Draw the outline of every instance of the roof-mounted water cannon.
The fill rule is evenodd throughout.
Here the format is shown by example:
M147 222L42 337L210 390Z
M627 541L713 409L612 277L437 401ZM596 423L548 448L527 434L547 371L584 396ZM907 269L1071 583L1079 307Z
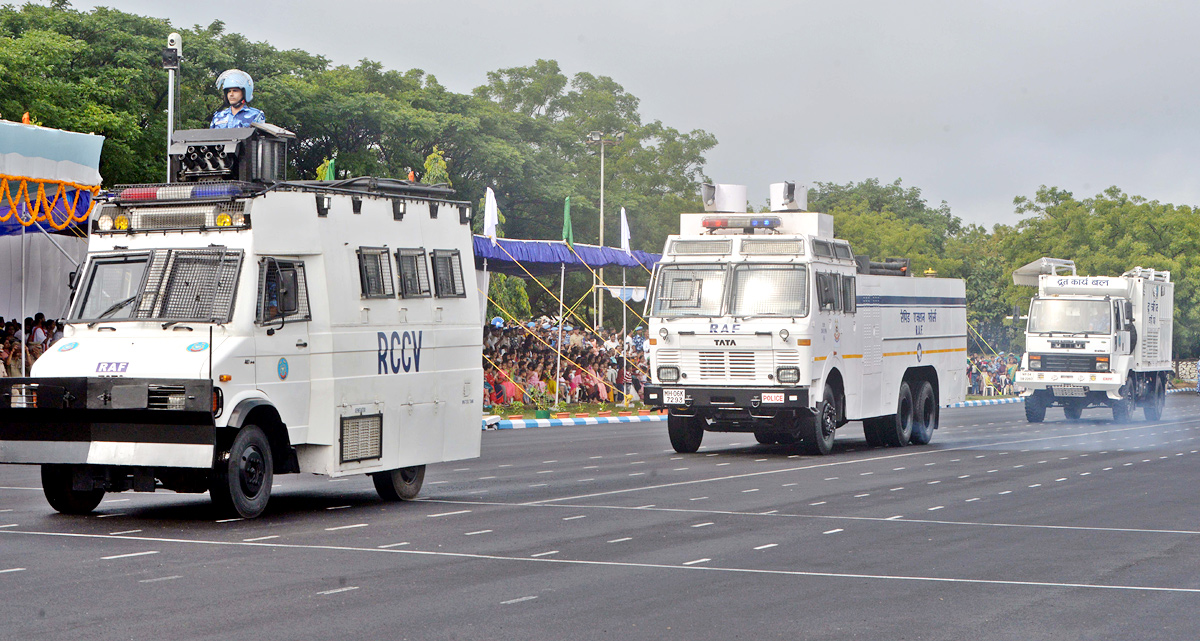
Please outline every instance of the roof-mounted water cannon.
M770 208L771 212L782 211L805 211L807 207L807 188L803 185L798 185L793 181L778 183L771 183L770 188Z
M286 162L286 142L296 135L283 128L265 123L254 123L251 127L227 129L200 129L175 131L169 151L171 182L230 181L269 183L285 180Z
M706 184L701 185L701 194L705 212L740 213L747 213L747 189L745 185L720 184Z

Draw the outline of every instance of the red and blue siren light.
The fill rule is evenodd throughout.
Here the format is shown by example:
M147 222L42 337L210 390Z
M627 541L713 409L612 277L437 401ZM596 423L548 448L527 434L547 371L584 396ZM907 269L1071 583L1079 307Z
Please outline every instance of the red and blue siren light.
M220 182L208 183L180 183L160 185L147 185L118 188L117 199L124 201L184 200L210 198L228 198L240 196L246 191L242 186L236 183Z
M777 216L765 216L735 215L733 216L707 216L702 219L702 227L709 229L724 229L728 228L737 229L778 229L781 225L781 218Z

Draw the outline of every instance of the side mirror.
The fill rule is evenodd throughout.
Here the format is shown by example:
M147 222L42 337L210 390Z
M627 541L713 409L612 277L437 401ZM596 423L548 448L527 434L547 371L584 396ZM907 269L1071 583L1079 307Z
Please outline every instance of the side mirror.
M69 273L68 278L68 285L70 290L75 290L78 284L79 272L78 270L74 270Z
M1133 308L1133 304L1129 301L1124 301L1123 313L1125 320L1125 329L1128 329L1132 327L1134 323Z

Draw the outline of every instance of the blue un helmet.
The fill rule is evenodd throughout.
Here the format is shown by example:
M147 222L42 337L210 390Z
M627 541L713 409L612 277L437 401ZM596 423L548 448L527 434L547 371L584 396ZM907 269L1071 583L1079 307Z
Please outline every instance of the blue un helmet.
M252 102L253 96L253 90L254 84L250 75L245 72L238 69L229 69L220 74L216 81L216 86L221 93L223 97L228 89L237 88L242 89L244 95L243 98L246 103Z

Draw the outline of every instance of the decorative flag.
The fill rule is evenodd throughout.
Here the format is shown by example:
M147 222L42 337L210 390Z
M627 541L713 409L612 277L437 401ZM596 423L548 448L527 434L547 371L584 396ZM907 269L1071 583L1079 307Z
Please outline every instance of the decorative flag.
M570 212L570 201L569 196L565 199L564 208L564 217L562 237L565 242L573 246L573 230Z
M627 254L631 255L630 240L630 232L625 209L626 208L622 207L620 220L621 226L620 235L621 233L621 249Z
M327 165L325 174L322 178L325 180L336 180L336 175L335 162L336 158L330 158Z
M499 211L493 190L488 186L485 195L484 230L484 235L492 239L494 245L496 242L496 232L499 216Z

